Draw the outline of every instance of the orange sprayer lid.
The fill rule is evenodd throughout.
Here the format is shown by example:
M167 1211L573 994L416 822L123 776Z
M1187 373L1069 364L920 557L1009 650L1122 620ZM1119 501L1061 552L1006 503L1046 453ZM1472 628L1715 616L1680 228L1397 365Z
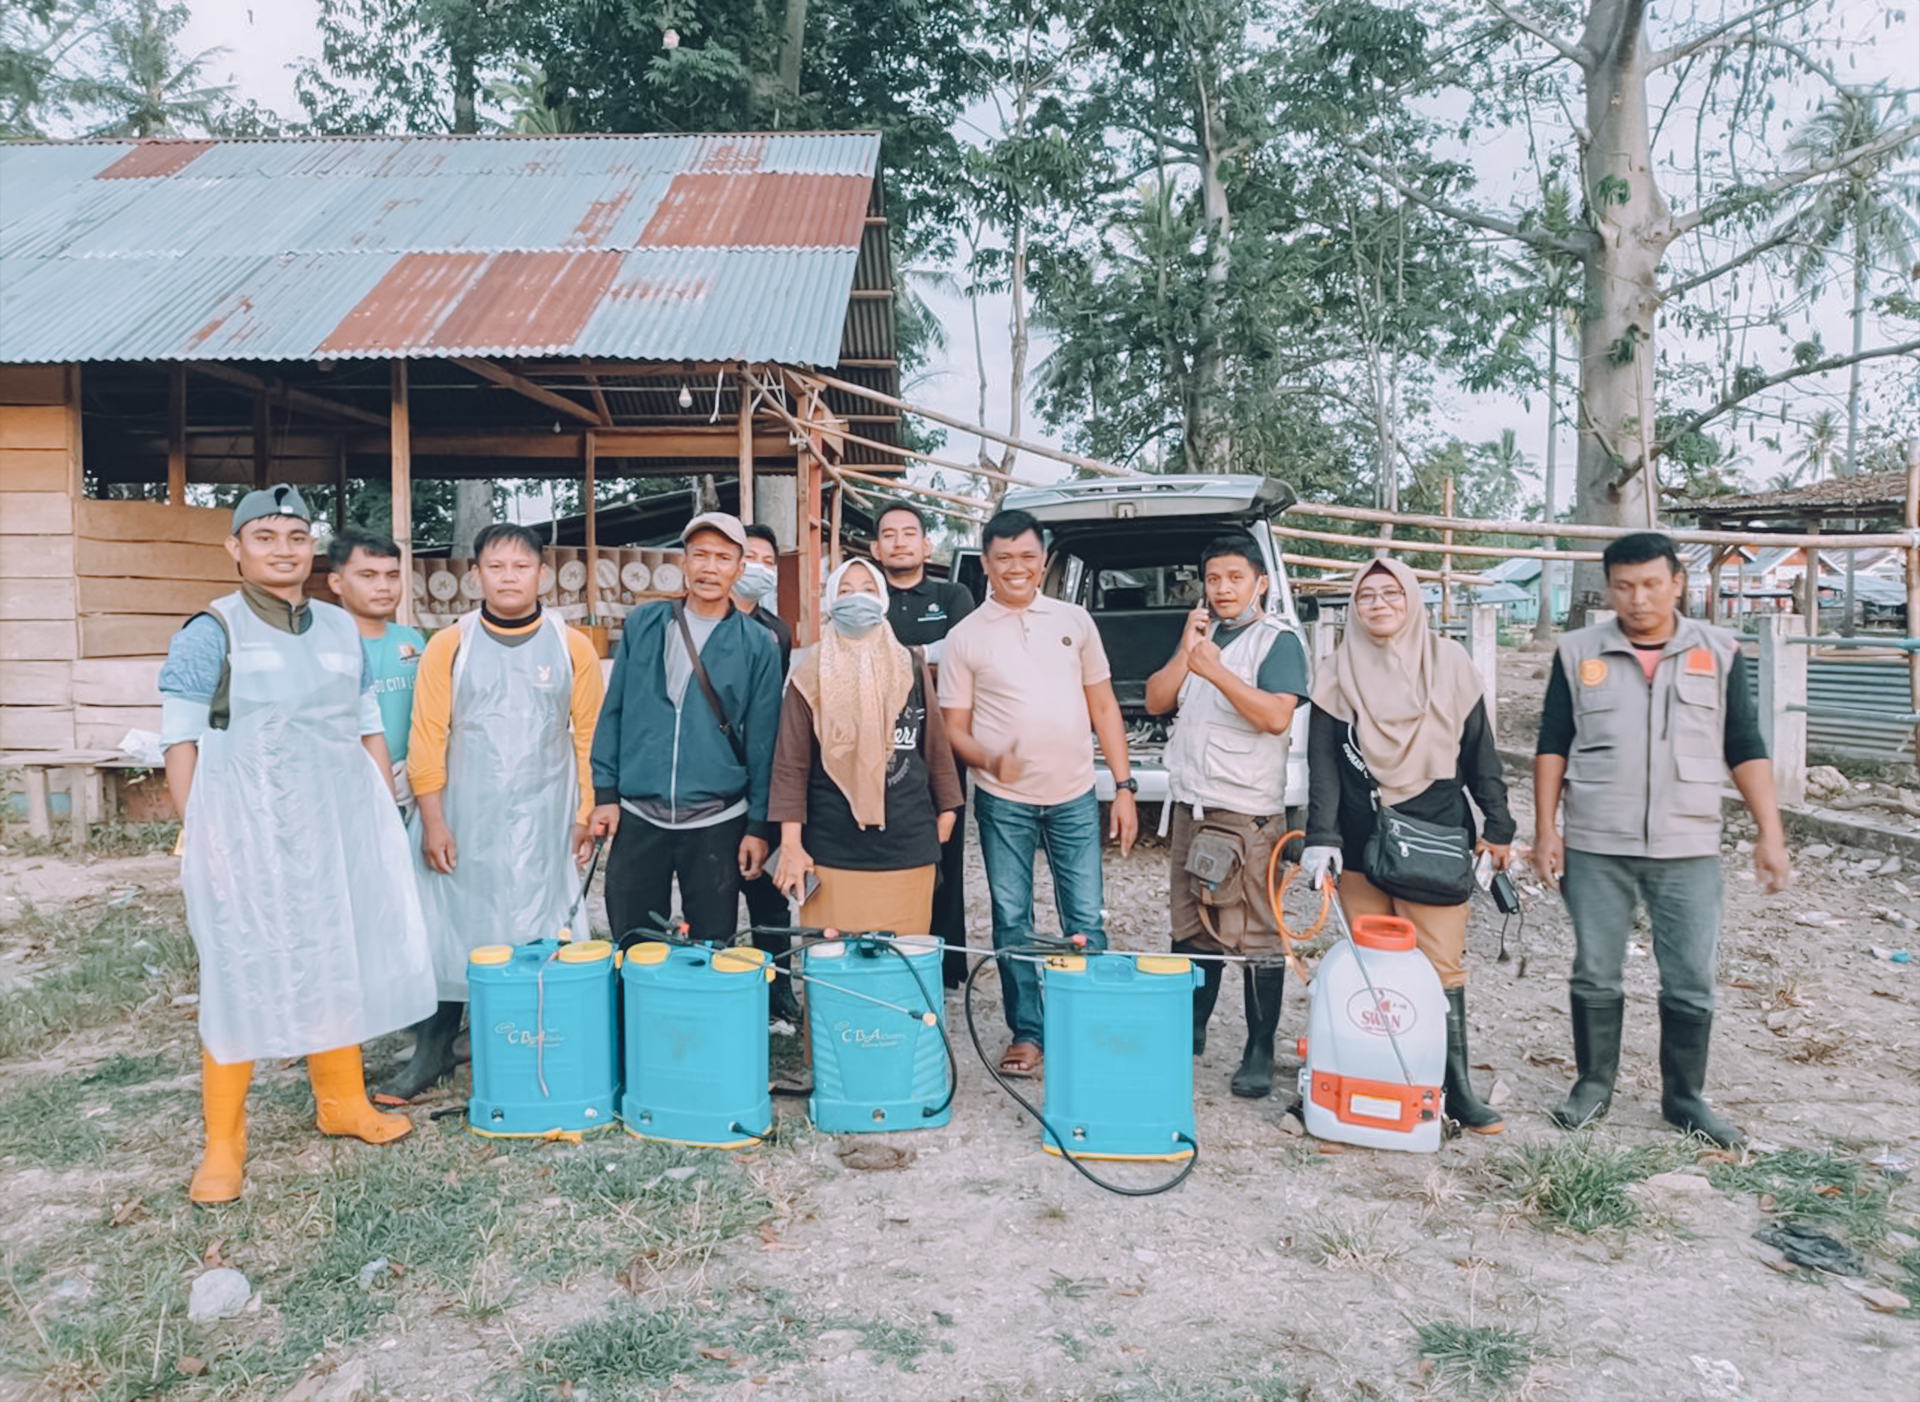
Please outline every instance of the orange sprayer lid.
M1387 951L1406 951L1416 948L1416 932L1412 923L1402 917L1378 915L1361 915L1352 920L1351 931L1354 943L1365 948Z

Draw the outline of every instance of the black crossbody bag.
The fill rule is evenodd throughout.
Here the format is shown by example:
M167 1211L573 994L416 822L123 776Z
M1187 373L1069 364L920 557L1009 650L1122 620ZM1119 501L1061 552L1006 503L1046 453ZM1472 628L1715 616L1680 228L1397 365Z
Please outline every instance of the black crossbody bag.
M747 762L744 742L729 720L721 700L703 664L699 650L694 644L690 627L686 621L683 601L677 599L671 602L671 611L691 663L692 674L716 720L720 732L728 742L739 764L745 769Z
M1439 907L1461 904L1469 899L1474 888L1473 845L1469 829L1440 825L1413 818L1380 801L1378 783L1367 770L1367 778L1373 785L1374 827L1362 853L1367 880L1393 898ZM1351 750L1358 757L1358 743Z

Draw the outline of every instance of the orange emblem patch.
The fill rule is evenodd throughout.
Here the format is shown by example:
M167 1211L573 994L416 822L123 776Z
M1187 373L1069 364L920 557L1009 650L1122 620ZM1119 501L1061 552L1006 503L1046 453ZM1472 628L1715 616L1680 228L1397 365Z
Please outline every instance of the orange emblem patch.
M1588 658L1581 663L1579 673L1581 684L1587 687L1596 687L1602 684L1607 677L1608 667L1606 661L1600 658Z
M1712 651L1706 647L1695 647L1688 652L1685 670L1686 675L1697 675L1714 676L1716 671Z

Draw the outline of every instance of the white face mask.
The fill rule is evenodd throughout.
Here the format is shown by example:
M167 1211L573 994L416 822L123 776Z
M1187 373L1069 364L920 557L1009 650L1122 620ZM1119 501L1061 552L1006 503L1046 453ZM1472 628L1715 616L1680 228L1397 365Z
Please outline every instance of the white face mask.
M886 606L877 595L861 593L842 594L829 605L829 619L835 630L843 637L856 638L870 634L886 620Z
M771 598L777 590L778 578L776 568L757 561L751 561L746 564L733 592L740 598L758 604Z

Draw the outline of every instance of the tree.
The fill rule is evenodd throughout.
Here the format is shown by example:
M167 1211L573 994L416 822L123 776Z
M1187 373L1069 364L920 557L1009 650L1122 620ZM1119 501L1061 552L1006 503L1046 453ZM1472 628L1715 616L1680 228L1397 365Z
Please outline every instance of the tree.
M89 135L145 138L205 131L216 121L232 89L203 83L203 69L224 49L212 48L190 57L181 57L175 42L191 18L185 0L110 0L101 7L96 71L69 84L69 94L75 105L98 118Z
M1458 201L1446 181L1405 169L1392 153L1354 144L1353 159L1365 169L1428 207L1542 252L1564 254L1580 263L1584 291L1581 329L1576 519L1594 525L1652 524L1659 508L1654 459L1661 450L1752 399L1798 379L1913 348L1874 346L1851 356L1802 355L1786 369L1736 377L1716 401L1671 417L1672 439L1657 436L1656 331L1664 310L1769 255L1783 240L1752 230L1754 221L1803 188L1904 146L1920 133L1916 122L1822 156L1772 162L1768 112L1754 92L1786 77L1844 87L1804 42L1815 0L1760 0L1756 7L1682 25L1680 38L1658 49L1649 42L1647 0L1584 0L1578 32L1564 22L1566 10L1481 0L1483 9L1448 35L1420 87L1485 88L1466 53L1486 38L1519 46L1517 74L1570 68L1583 201L1582 226L1566 233ZM1679 101L1727 124L1731 158L1708 157L1689 209L1674 211L1656 177L1655 144L1664 134L1648 101L1648 83L1656 76L1678 91L1661 116ZM1660 282L1661 268L1686 241L1699 242L1706 231L1736 246L1712 265ZM1599 571L1576 570L1575 621L1600 600ZM1524 75L1513 80L1522 96L1533 91ZM1747 160L1771 162L1762 175Z
M94 39L100 23L97 0L16 0L0 7L0 139L43 136L48 119L64 115L68 109L68 87L75 75L71 63Z
M1817 482L1829 477L1841 439L1840 429L1834 411L1822 408L1811 417L1795 452L1788 460L1791 465L1790 471L1777 481L1777 488L1788 489L1800 485L1803 477L1809 482Z

